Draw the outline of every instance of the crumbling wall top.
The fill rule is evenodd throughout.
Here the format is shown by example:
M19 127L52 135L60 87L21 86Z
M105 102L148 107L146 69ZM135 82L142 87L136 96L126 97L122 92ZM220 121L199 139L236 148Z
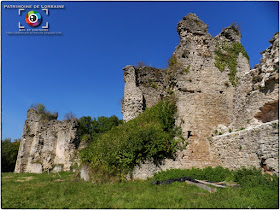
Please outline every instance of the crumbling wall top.
M203 21L199 19L197 15L193 13L190 13L186 16L182 18L184 19L180 21L177 26L177 31L180 37L182 37L184 31L192 33L196 35L204 35L208 34L209 36L208 29L208 25L203 22Z
M27 120L30 120L36 122L40 121L40 117L41 118L38 112L34 109L30 108L27 113Z
M239 28L239 26L234 23L232 24L228 27L224 28L221 33L216 36L218 38L224 40L222 41L235 42L239 42L240 44L241 34Z

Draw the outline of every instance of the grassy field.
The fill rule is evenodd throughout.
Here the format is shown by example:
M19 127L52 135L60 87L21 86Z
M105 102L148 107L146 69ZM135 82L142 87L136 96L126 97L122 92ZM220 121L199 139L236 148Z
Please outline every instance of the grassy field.
M164 185L153 185L152 182L155 178L159 178L162 174L152 179L144 181L128 181L116 183L111 183L95 184L74 178L74 174L67 172L60 172L61 177L57 175L44 173L45 174L24 174L2 173L2 208L65 208L83 209L88 208L160 208L164 209L169 208L278 208L278 178L269 178L269 185L245 185L238 188L230 188L220 189L215 193L210 193L195 186L176 182ZM247 176L248 184L251 176Z

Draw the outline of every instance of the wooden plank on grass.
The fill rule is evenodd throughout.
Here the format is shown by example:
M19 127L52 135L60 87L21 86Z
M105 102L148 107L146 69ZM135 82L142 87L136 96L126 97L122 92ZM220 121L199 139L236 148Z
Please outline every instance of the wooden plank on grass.
M213 188L201 183L197 183L189 181L186 180L185 182L192 185L196 185L198 187L208 191L208 192L213 193L217 191L217 189L215 188Z
M200 180L195 180L202 184L211 185L215 187L223 188L227 187L225 186L214 183L212 183Z

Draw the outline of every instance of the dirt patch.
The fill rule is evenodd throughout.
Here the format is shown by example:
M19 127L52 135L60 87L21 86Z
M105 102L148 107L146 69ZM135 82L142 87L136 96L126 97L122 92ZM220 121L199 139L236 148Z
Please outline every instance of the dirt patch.
M16 180L16 182L25 182L25 180Z
M24 182L29 181L35 178L31 176L28 177L22 177L19 179L15 181L20 182Z
M58 180L54 180L54 182L64 182L66 180L64 180L56 179Z
M6 179L15 178L13 176L4 176L6 177L1 177Z

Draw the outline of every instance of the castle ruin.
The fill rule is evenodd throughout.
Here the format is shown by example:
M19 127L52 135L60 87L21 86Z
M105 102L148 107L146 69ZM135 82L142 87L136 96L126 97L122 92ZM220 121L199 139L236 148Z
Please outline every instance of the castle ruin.
M185 149L177 152L175 160L165 159L161 165L156 165L148 161L136 167L133 172L133 178L146 178L152 176L155 172L173 168L188 169L194 167L200 168L221 166L232 169L243 167L256 167L278 175L279 171L278 163L279 137L278 123L279 95L279 36L278 32L269 41L272 45L261 53L262 57L259 64L250 70L248 57L240 42L241 36L240 32L234 24L226 28L214 38L208 32L208 26L194 14L190 13L178 23L177 30L180 37L180 42L172 56L169 68L165 70L144 66L140 67L128 66L124 67L124 75L125 87L122 105L123 121L131 120L166 96L174 98L177 108L176 117L176 125L182 127L183 137L189 142ZM27 115L15 170L15 172L30 172L39 173L51 169L55 171L64 170L71 170L71 165L77 162L77 156L78 150L75 145L78 124L76 120L64 121L52 120L43 124L35 110L30 109Z

